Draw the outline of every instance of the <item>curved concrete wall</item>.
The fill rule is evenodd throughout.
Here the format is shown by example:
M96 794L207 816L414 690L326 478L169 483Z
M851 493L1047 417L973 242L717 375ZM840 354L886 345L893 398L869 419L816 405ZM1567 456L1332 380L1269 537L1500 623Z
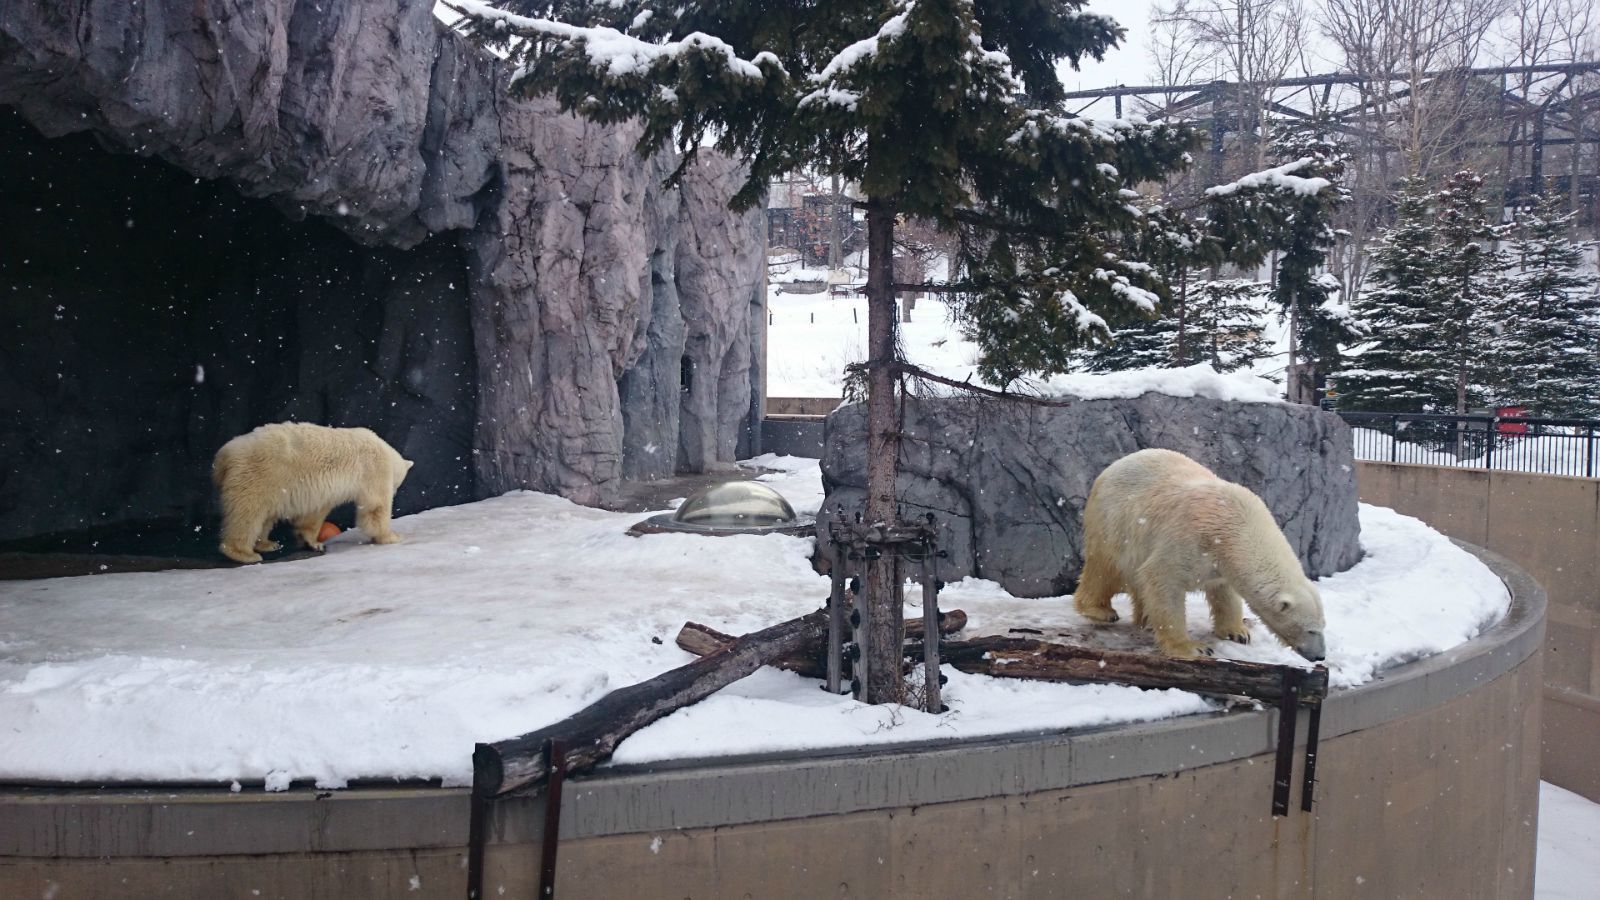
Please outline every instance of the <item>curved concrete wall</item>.
M1275 711L1245 710L1125 727L789 757L689 761L645 769L616 768L569 782L563 812L558 891L562 897L672 897L1273 896L1531 896L1534 858L1544 597L1538 586L1502 558L1480 553L1511 587L1515 599L1508 617L1479 638L1452 651L1393 671L1367 686L1333 695L1325 705L1316 810L1274 820L1270 808ZM468 800L463 790L385 789L236 795L212 789L78 791L40 787L0 793L0 896L161 896L462 896ZM529 896L537 883L542 797L497 803L487 859L488 896Z
M1600 803L1600 660L1600 479L1373 462L1357 463L1359 499L1418 517L1444 534L1503 553L1539 581L1548 593L1549 611L1544 660L1545 671L1542 778Z

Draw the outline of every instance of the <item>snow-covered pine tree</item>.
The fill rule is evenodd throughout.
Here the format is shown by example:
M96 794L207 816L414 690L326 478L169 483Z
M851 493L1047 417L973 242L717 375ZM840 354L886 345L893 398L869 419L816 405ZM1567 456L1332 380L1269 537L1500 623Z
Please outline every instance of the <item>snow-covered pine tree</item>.
M1432 261L1434 315L1441 328L1432 352L1424 355L1421 375L1430 382L1450 385L1453 411L1460 414L1487 398L1484 383L1489 374L1485 367L1493 352L1498 326L1494 314L1495 301L1507 290L1504 277L1508 262L1499 245L1507 230L1488 221L1481 192L1483 180L1475 171L1461 170L1448 177L1437 197L1438 209L1437 241Z
M1325 276L1326 259L1337 237L1332 218L1351 193L1343 183L1348 154L1335 140L1331 120L1324 115L1280 125L1273 139L1273 153L1283 164L1276 170L1300 177L1283 201L1248 211L1260 220L1243 226L1265 229L1265 237L1280 254L1270 295L1288 325L1287 396L1291 402L1316 403L1318 380L1338 366L1340 347L1354 338L1347 318L1337 303L1337 281Z
M1207 363L1220 372L1229 372L1244 368L1268 354L1270 349L1264 334L1264 301L1270 290L1269 284L1248 279L1215 279L1192 286L1189 305L1191 330L1176 358L1176 365Z
M1077 346L1107 332L1110 323L1152 312L1166 288L1152 267L1118 253L1130 233L1161 226L1144 211L1130 185L1157 180L1186 164L1195 136L1180 126L1136 120L1094 121L1063 112L1058 67L1101 57L1123 34L1112 19L1083 11L1084 0L850 0L832 3L759 3L742 0L502 0L516 15L475 0L443 0L464 17L465 30L506 53L517 65L512 90L556 97L563 109L600 121L641 120L641 153L676 146L684 169L704 144L748 162L748 176L733 205L753 206L773 178L805 168L860 186L868 230L867 522L896 522L897 383L906 366L897 351L892 254L896 216L905 215L962 231L964 283L946 288L980 348L979 370L986 379L1004 385L1025 373L1065 371ZM865 567L866 647L862 700L894 703L905 696L900 671L901 609L889 554Z
M1222 373L1242 369L1271 352L1264 334L1269 285L1254 280L1226 278L1211 279L1208 270L1197 269L1182 273L1172 281L1172 293L1157 317L1116 329L1114 343L1098 345L1082 353L1084 370L1102 372L1149 368L1174 368L1206 363Z
M1501 325L1490 386L1499 401L1532 407L1537 416L1591 418L1600 417L1600 296L1595 275L1582 269L1584 251L1591 245L1575 243L1570 238L1571 213L1563 213L1563 206L1554 194L1546 194L1519 219L1510 255L1515 271L1508 276L1508 289L1496 312Z
M1449 383L1426 380L1423 360L1434 353L1440 327L1435 308L1435 221L1432 210L1433 196L1421 179L1407 179L1398 198L1396 224L1382 233L1378 247L1373 252L1369 283L1352 310L1363 341L1350 349L1337 380L1340 408L1363 411L1416 412L1440 409L1454 391Z

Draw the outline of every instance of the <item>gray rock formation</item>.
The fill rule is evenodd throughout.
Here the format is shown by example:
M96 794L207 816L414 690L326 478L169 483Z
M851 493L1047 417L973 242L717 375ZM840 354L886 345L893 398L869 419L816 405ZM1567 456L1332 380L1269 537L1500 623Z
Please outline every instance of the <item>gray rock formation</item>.
M315 216L373 251L402 251L443 242L455 249L432 256L465 267L465 277L422 278L444 291L431 301L464 305L472 336L452 390L473 398L471 445L451 455L471 462L471 493L482 497L518 487L554 491L585 503L605 502L624 478L647 479L703 469L751 447L752 379L759 375L751 338L764 318L760 212L732 214L725 205L741 179L737 165L707 157L691 168L680 191L660 187L672 159L635 154L636 128L592 125L558 113L550 102L511 99L500 65L434 21L432 0L372 0L360 3L272 0L199 5L182 0L90 0L65 6L45 0L0 3L0 102L48 138L89 132L107 150L155 158L191 176L224 181L246 197L265 199L293 221ZM152 515L150 503L112 492L81 501L115 519ZM5 473L21 473L21 462L0 448L0 537L19 532L6 521ZM199 457L230 435L206 433L185 452ZM398 389L399 370L378 370L382 390ZM19 276L10 297L34 289ZM188 501L207 487L191 481ZM29 477L72 477L47 471Z
M1346 569L1360 559L1354 467L1348 428L1338 416L1305 406L1190 399L1150 394L1130 400L1082 400L1063 406L958 399L912 400L906 405L899 494L906 517L934 514L941 531L939 577L950 582L969 575L994 580L1017 596L1054 596L1072 592L1082 565L1082 513L1093 479L1111 462L1138 449L1157 447L1183 452L1227 479L1251 488L1264 499L1310 575L1318 577ZM841 513L851 520L862 507L865 479L865 405L854 403L828 416L822 470L827 497L819 523L819 546L826 550L828 530Z

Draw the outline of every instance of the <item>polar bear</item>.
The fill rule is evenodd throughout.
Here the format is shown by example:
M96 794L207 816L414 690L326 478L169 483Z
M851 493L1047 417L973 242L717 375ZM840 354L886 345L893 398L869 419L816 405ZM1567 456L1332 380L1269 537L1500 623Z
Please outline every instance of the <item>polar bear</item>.
M413 464L368 428L330 428L314 424L290 422L264 425L228 441L216 454L212 472L223 514L221 553L240 563L261 562L260 553L279 549L266 535L279 520L291 520L296 534L310 549L323 550L317 535L331 508L352 500L357 506L357 525L376 543L389 544L403 539L390 529L392 498Z
M1096 477L1084 513L1084 568L1073 600L1079 613L1104 625L1119 619L1110 602L1113 595L1124 590L1131 594L1136 624L1153 628L1162 651L1176 657L1210 656L1210 648L1188 637L1184 597L1189 590L1204 589L1217 637L1244 643L1249 640L1240 597L1272 632L1304 657L1315 662L1325 657L1324 616L1320 598L1265 504L1249 489L1226 481L1184 455L1169 450L1143 449L1117 460Z

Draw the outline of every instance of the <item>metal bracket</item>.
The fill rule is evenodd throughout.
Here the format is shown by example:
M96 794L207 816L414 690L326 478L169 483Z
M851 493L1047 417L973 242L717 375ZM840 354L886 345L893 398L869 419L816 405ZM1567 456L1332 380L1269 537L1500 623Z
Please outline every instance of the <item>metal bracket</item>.
M546 741L544 751L549 773L545 790L546 800L539 894L540 898L554 898L556 870L565 765L565 741L553 738Z
M482 900L484 859L488 818L493 801L485 793L478 782L476 765L475 776L470 798L468 854L468 900ZM479 744L479 749L485 745Z
M1272 808L1272 816L1287 816L1289 807L1295 738L1299 705L1301 670L1294 668L1284 668L1280 675L1282 690L1279 702L1279 717Z

